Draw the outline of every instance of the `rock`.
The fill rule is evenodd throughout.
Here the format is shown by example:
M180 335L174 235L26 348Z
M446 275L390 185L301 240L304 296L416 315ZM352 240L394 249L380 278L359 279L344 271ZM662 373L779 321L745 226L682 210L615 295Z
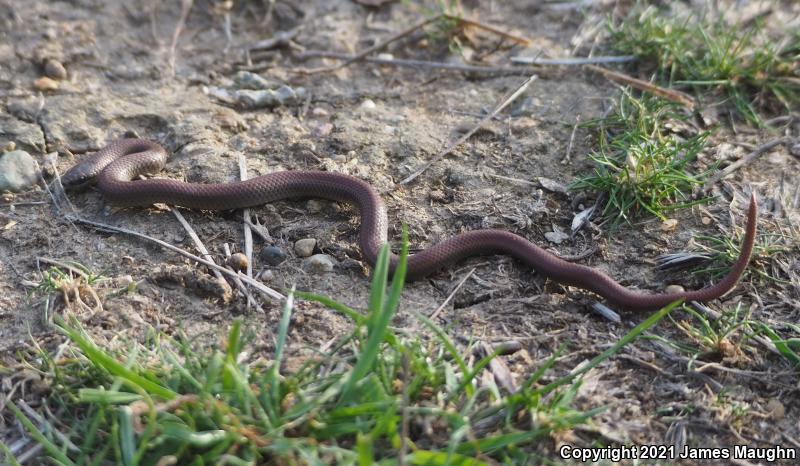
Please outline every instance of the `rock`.
M358 110L364 113L370 113L376 110L377 106L375 102L370 99L366 99L359 105Z
M281 248L274 246L265 246L260 253L260 258L267 264L272 266L276 266L280 264L285 261L287 256L285 252Z
M326 254L316 254L304 260L302 265L304 270L317 274L321 274L334 271L334 259L330 256Z
M793 144L790 148L790 153L794 156L800 157L800 143L795 143L797 144Z
M44 71L46 76L55 80L63 80L67 78L67 72L65 68L62 63L57 60L53 59L48 59L44 65Z
M25 121L18 118L5 118L0 115L0 146L4 146L0 152L8 152L17 149L22 149L26 150L30 153L41 153L45 151L45 143L41 128L38 124ZM12 143L15 147L11 148Z
M20 150L16 150L3 154L0 158L0 191L8 191L17 192L22 191L31 186L37 181L37 165L35 161L27 152Z
M553 224L553 232L548 232L544 234L545 238L552 242L556 244L560 244L567 239L569 239L569 235L564 232L559 228Z
M325 109L321 107L316 107L311 110L311 114L316 117L326 117L330 115L330 113Z
M544 177L538 177L538 181L541 187L548 191L557 193L566 194L568 190L567 186L554 180Z
M317 243L317 240L313 238L304 238L295 242L294 247L295 253L300 257L305 258L311 256L315 247Z
M235 253L226 259L226 264L234 270L237 271L243 271L247 269L248 260L246 255L242 253Z
M35 80L33 84L34 88L39 91L51 91L59 89L59 83L58 81L45 76L44 76Z
M266 90L275 88L280 86L280 83L270 81L258 74L247 71L239 71L233 78L236 87L240 89L259 90Z
M677 293L681 293L685 292L685 290L682 286L673 284L666 287L664 292L668 294Z
M259 274L258 278L263 282L269 282L273 280L275 276L274 272L273 271L269 269L265 269Z
M303 101L307 95L305 88L299 87L294 89L288 86L284 85L274 90L269 89L267 90L239 90L235 92L236 100L238 105L245 109L273 108L278 106L295 105Z

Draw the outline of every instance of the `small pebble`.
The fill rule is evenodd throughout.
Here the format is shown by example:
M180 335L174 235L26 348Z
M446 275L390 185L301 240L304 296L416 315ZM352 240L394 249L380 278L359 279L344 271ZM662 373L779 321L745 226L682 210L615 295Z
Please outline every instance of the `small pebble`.
M319 138L329 136L335 126L331 123L327 122L326 123L322 123L313 127L311 131L312 136Z
M318 213L322 211L324 207L324 205L322 201L316 199L312 199L306 202L306 208L309 213Z
M316 117L325 117L329 116L329 112L323 108L321 107L316 107L312 109L311 114Z
M676 219L667 219L662 222L661 227L660 227L662 231L674 231L678 224L678 220Z
M235 253L226 259L226 264L230 267L236 271L243 271L247 269L248 263L247 256L242 253Z
M766 404L766 408L770 415L776 420L780 420L784 418L786 411L785 407L781 401L775 398L770 398Z
M132 275L128 274L127 275L123 275L117 278L117 286L122 287L126 287L134 282L133 281Z
M522 343L516 340L510 340L494 344L494 350L498 352L498 354L503 355L510 355L515 353L523 348Z
M538 177L538 181L541 187L548 191L553 192L564 194L568 193L568 187L560 182L544 177Z
M671 294L674 293L681 293L685 292L685 290L682 286L678 285L668 285L665 289L665 293Z
M334 259L330 256L326 254L316 254L303 260L303 269L312 273L321 274L334 271Z
M790 153L794 156L800 157L800 143L798 143L791 146L790 147Z
M287 256L285 252L281 248L274 246L266 246L262 248L260 254L260 258L267 264L271 266L276 266L280 264L285 261Z
M313 238L303 238L295 242L294 247L295 252L298 256L303 258L311 256L315 247L317 243L317 240Z
M366 99L360 104L359 109L359 111L366 113L370 113L374 111L377 107L376 103L372 100L370 99Z
M259 279L263 282L269 282L273 280L275 276L275 275L273 271L269 269L264 269L259 275Z
M709 217L705 216L701 219L701 223L704 225L709 225L712 223L712 219Z
M45 76L44 76L35 80L33 84L35 89L39 91L51 91L59 89L59 82L55 80Z
M0 158L0 191L20 192L33 185L37 179L37 166L36 162L30 154L21 150L16 150L3 154Z
M562 243L564 241L569 238L569 235L559 228L554 225L553 231L545 233L544 235L546 239L553 243L558 244Z
M45 62L44 69L45 75L50 78L57 80L63 80L67 78L67 72L65 68L62 63L57 60L53 59L49 59Z

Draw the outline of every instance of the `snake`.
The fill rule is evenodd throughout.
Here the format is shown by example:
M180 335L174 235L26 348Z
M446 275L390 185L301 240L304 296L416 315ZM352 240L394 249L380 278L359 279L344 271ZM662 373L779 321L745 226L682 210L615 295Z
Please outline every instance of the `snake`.
M387 209L377 190L365 181L349 175L325 171L279 171L241 181L226 183L192 183L163 178L138 179L140 174L155 175L167 165L168 153L161 145L145 139L125 138L116 140L73 166L62 175L61 181L66 190L75 190L95 185L106 202L122 207L149 206L155 203L163 203L203 210L227 210L253 207L278 200L298 198L319 198L356 205L360 213L359 244L364 260L374 267L382 246L388 242L388 223ZM499 229L481 229L460 233L407 257L406 280L420 279L465 258L478 255L503 254L512 256L542 275L557 282L596 293L616 308L633 311L657 310L677 300L705 302L719 298L733 289L749 263L756 235L757 204L754 192L750 198L744 237L738 257L726 275L713 285L693 291L650 293L627 288L600 270L561 259L519 235ZM390 270L394 270L400 260L396 254L390 254Z

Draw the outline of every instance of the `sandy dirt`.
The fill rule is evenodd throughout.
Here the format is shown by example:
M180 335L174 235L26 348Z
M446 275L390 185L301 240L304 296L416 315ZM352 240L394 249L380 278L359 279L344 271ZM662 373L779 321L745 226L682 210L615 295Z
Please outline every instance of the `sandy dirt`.
M85 156L126 133L159 141L172 155L164 176L195 182L227 182L238 178L238 154L246 156L250 177L281 170L320 169L356 175L386 193L392 237L397 241L402 223L408 224L412 248L420 249L459 232L485 227L511 230L563 256L598 250L579 262L602 269L627 286L657 291L672 283L694 288L703 284L686 274L656 273L653 260L659 253L683 251L700 234L727 234L743 224L743 203L751 186L761 194L764 230L797 220L796 194L800 161L780 146L721 183L717 203L676 213L678 228L665 232L659 220L643 220L609 234L607 226L592 225L558 245L543 236L555 230L568 232L574 215L594 202L594 194L559 193L546 180L566 186L592 167L587 156L597 144L591 130L577 127L569 161L564 161L575 123L604 115L620 90L599 76L574 67L540 68L537 79L515 104L407 186L396 184L475 124L532 72L488 75L393 67L360 62L339 70L309 75L294 70L337 64L336 60L297 58L304 49L353 53L376 43L431 14L414 2L396 2L373 10L349 1L276 2L268 17L262 2L243 2L230 12L232 38L226 40L223 13L204 1L195 2L172 54L169 46L180 15L180 2L18 1L0 1L0 146L10 141L35 156L52 180L51 159L60 174ZM93 287L102 300L103 312L78 311L83 325L98 336L141 331L149 325L167 331L180 327L214 345L234 316L259 330L263 348L269 350L279 304L257 297L266 312L257 312L238 294L229 300L197 283L212 277L204 267L147 241L69 223L40 186L28 192L6 196L0 214L0 350L9 355L33 339L56 341L42 321L44 298L23 283L40 281L47 260L76 261L108 279ZM724 369L688 370L686 362L652 341L639 341L587 377L576 404L585 409L608 405L587 430L570 433L541 448L548 452L557 441L589 445L593 440L661 444L681 439L690 445L790 445L800 439L798 380L784 360L760 346L737 361L710 358ZM521 341L524 349L505 360L521 381L565 342L570 342L552 378L599 353L644 319L642 314L623 313L620 325L591 312L592 295L551 282L506 257L476 257L406 287L396 326L416 326L408 310L431 314L474 267L474 271L437 320L465 340ZM265 242L255 237L255 275L271 270L267 285L280 291L291 286L330 296L350 306L363 307L368 296L370 267L363 262L357 243L357 210L330 202L296 200L252 209L289 259L278 266L267 266L258 256ZM592 47L596 27L612 5L588 12L535 6L538 2L463 2L469 16L532 40L530 48L512 46L485 32L461 38L461 54L446 37L432 29L413 34L386 50L396 58L462 63L467 54L491 66L510 66L508 57L520 54L559 57ZM96 191L69 195L76 212L88 219L138 231L196 253L190 237L169 211L161 207L120 209L107 206ZM712 308L723 311L740 304L764 322L798 322L797 274L792 285L780 286L750 278ZM308 91L306 99L273 108L247 110L220 101L207 90L232 87L235 74L243 70L255 71L271 81ZM225 242L237 253L244 247L241 213L180 210L218 261L224 261ZM318 347L348 328L347 320L314 304L299 304L290 335L293 351L300 356L306 346ZM738 123L736 134L727 126L712 136L699 165L740 157L748 151L728 143L733 140L757 145L776 136ZM321 274L305 270L292 245L300 238L317 238L316 252L334 257L334 272ZM63 63L69 75L56 90L41 92L33 87L47 58ZM252 44L300 26L290 46L247 53ZM656 335L686 340L667 320L654 329ZM130 279L137 284L131 293L119 292ZM798 15L797 5L776 5ZM797 136L798 124L784 130Z

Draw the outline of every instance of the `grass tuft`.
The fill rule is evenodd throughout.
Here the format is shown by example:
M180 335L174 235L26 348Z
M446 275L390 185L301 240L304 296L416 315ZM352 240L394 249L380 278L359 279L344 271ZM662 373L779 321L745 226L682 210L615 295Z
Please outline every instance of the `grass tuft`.
M58 418L47 420L58 432L41 429L9 400L9 410L57 464L236 464L453 465L522 464L533 460L539 441L553 433L585 423L604 408L583 411L572 407L583 375L620 350L670 312L674 305L652 315L610 348L564 376L543 377L553 369L558 353L509 394L483 374L497 352L475 361L462 355L473 348L459 349L442 328L423 316L415 314L425 332L413 329L395 329L389 325L398 308L403 287L408 246L405 230L401 259L390 282L388 275L389 251L385 245L376 266L368 307L363 314L326 298L296 293L353 319L353 330L340 337L330 348L306 359L298 368L285 370L295 293L290 292L277 327L274 353L268 358L257 358L248 351L248 335L239 321L233 322L220 349L200 351L183 334L175 338L152 332L144 343L126 342L118 336L113 347L101 348L73 321L55 320L68 339L55 358L43 353L29 361L49 383L51 394L43 399L45 413L58 413Z
M702 202L691 199L692 188L701 185L706 173L692 174L688 166L703 149L708 133L702 133L686 138L665 130L666 123L683 119L676 106L662 99L646 95L638 98L625 89L609 117L587 122L585 126L597 131L599 138L599 149L589 156L595 166L592 173L580 178L570 188L574 190L590 190L601 193L607 197L603 215L612 219L613 223L629 222L642 215L653 215L664 220L668 212Z
M662 83L693 88L698 93L711 91L722 95L744 119L759 126L763 125L760 110L776 112L790 110L800 104L800 35L783 32L771 36L759 21L751 25L729 24L717 18L691 16L682 18L673 14L667 14L652 6L636 6L620 23L608 22L611 47L620 53L634 55L639 59L643 75L654 75Z

